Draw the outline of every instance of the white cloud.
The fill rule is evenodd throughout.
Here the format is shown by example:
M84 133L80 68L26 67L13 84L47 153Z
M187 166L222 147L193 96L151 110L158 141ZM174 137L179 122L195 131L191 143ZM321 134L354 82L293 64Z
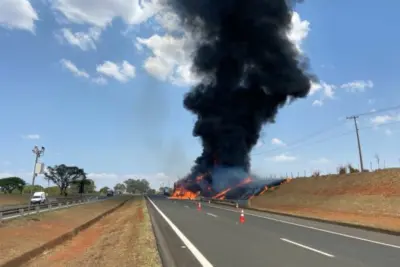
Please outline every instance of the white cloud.
M326 159L328 158L322 157L321 158L314 160L311 161L312 164L325 164L330 163L330 160Z
M309 94L309 95L313 95L318 92L322 91L323 97L326 98L333 98L334 94L334 90L336 89L336 86L332 84L329 84L323 81L319 82L321 83L316 83L312 82L311 84L311 88Z
M322 89L322 87L319 83L311 82L311 87L309 93L309 95L314 95L314 94Z
M29 134L21 136L25 139L37 140L40 139L40 135L38 134Z
M103 28L111 24L114 19L121 18L125 23L130 25L142 23L155 14L160 8L156 0L129 0L83 0L53 0L53 8L62 13L70 22L82 24L86 23Z
M372 81L370 80L365 81L363 80L357 80L347 83L341 85L341 88L345 89L350 92L363 92L368 88L372 88L374 85Z
M310 25L309 21L305 20L301 20L300 15L296 12L294 12L292 18L292 28L290 32L288 34L289 39L294 43L297 49L301 52L302 52L301 45L304 39L307 37L310 30Z
M271 144L279 146L286 146L286 144L281 140L277 138L273 138L271 141Z
M86 71L78 69L76 65L69 60L63 59L60 62L63 66L65 68L71 72L75 75L79 77L89 78L90 76Z
M35 21L39 20L37 13L32 6L28 0L0 0L0 26L2 26L11 29L16 29L27 30L34 33L35 29Z
M96 49L96 44L95 44L99 39L101 34L101 30L98 28L93 27L88 30L88 32L77 32L73 33L70 29L64 27L61 31L61 38L66 41L71 45L79 47L81 50L86 51L92 49Z
M93 81L95 84L102 85L106 85L108 83L107 79L104 79L106 78L99 76L101 77L96 77L92 79L92 83Z
M394 116L386 115L379 115L374 117L369 121L373 124L373 125L378 126L382 124L383 124L387 123L396 119Z
M290 156L285 154L281 154L270 158L267 158L267 160L270 160L276 162L291 162L296 160L297 158L293 156Z
M189 56L193 50L193 43L192 38L185 34L180 38L167 34L163 36L156 34L148 38L136 38L138 44L147 48L152 52L152 56L148 57L144 62L143 66L149 74L158 79L163 81L167 81L179 85L192 85L198 80L190 70L191 66L191 60Z
M96 71L106 76L111 77L119 81L124 83L135 77L136 73L135 67L128 62L124 61L120 64L115 63L110 61L106 61L102 64L97 66Z
M323 105L323 101L321 100L314 100L312 104L312 106L322 106Z

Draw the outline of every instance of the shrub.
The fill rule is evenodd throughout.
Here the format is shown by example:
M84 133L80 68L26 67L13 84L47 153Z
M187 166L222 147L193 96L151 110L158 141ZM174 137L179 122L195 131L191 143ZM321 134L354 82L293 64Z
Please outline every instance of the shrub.
M347 170L346 166L339 166L338 169L338 174L340 175L347 174Z
M359 171L359 170L351 166L353 165L349 164L348 164L347 168L348 166L349 173L358 173Z
M313 172L312 177L319 177L320 176L320 172L321 171L317 170Z

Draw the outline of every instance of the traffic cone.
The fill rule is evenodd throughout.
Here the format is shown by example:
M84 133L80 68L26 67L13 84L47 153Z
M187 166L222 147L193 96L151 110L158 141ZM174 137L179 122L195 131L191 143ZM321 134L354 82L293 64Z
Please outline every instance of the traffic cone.
M201 204L202 203L198 202L197 209L199 212L201 209Z
M244 224L245 221L244 212L242 208L240 216L240 220L239 220L241 224Z

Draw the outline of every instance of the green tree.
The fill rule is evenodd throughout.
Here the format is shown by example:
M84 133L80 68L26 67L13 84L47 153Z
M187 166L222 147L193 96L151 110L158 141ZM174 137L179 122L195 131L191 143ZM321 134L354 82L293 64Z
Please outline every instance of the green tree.
M9 178L4 178L0 179L0 187L3 192L11 194L14 190L17 190L22 194L24 188L26 184L26 182L22 179L18 177L7 177Z
M59 165L55 165L54 167L49 167L47 168L47 172L45 174L45 179L47 179L51 181L59 187L60 191L60 195L65 195L65 197L68 193L67 190L72 183L77 183L75 182L79 179L84 180L82 179L86 179L86 175L83 169L79 168L75 166L67 166L63 164Z
M30 194L32 192L38 192L45 191L43 186L39 185L35 185L33 186L29 184L24 187L23 192L25 194Z
M126 190L126 185L123 183L119 183L114 186L114 191L123 192L127 191Z
M129 179L124 182L126 186L126 191L129 193L146 193L150 188L149 182L145 179Z
M101 188L99 192L103 194L106 194L107 192L110 188L106 186L106 187Z
M47 195L58 195L60 194L60 190L58 186L50 186L52 187L48 187L43 190L47 193L49 194Z

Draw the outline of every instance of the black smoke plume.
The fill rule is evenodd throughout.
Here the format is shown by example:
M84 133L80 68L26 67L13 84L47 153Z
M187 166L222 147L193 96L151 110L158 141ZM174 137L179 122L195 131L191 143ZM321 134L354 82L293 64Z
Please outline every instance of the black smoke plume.
M294 44L288 39L287 34L291 30L292 5L296 3L283 0L167 0L178 15L187 30L197 36L196 47L193 57L193 71L204 79L186 94L184 100L184 107L198 116L193 131L193 136L202 138L203 152L196 160L192 169L191 178L203 173L209 173L217 165L226 168L236 167L248 172L250 168L250 152L257 142L262 126L266 123L273 123L278 110L288 102L304 97L309 93L311 76L307 70L307 60L299 54ZM216 176L206 178L214 185Z

